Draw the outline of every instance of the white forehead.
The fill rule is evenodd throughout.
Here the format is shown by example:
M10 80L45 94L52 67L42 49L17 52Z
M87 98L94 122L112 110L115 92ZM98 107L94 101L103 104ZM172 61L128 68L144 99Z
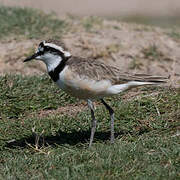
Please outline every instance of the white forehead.
M62 52L63 53L65 57L70 57L71 56L70 52L64 50L62 47L52 43L46 43L44 40L43 42L44 46L48 46L58 50Z

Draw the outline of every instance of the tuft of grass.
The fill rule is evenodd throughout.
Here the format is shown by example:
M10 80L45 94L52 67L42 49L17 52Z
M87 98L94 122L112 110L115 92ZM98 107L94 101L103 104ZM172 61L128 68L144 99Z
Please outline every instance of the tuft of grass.
M144 58L146 58L153 61L156 60L162 60L163 57L164 59L164 54L160 51L159 51L158 47L154 44L152 45L148 46L150 47L144 48L143 47L142 52L144 56Z
M120 47L118 44L110 44L102 48L95 48L93 49L94 51L92 55L92 57L96 59L99 58L106 58L110 57L113 58L113 54L118 52Z
M85 17L82 21L82 24L86 31L90 32L91 31L96 27L102 27L103 25L103 19L99 17L95 16L87 16L89 17Z
M180 39L180 31L178 30L176 29L178 28L172 28L174 29L170 30L171 31L167 33L170 37L177 41L179 41Z
M40 38L45 37L49 35L54 37L58 36L58 37L62 35L62 34L65 30L67 23L63 20L58 19L52 14L48 15L40 11L28 8L8 7L0 6L0 25L1 23L0 30L0 39L4 39L8 36L15 36L16 38L19 36L24 36L28 38Z
M105 110L103 106L97 106L96 111L96 116L98 123L95 139L92 148L88 148L88 144L90 133L89 129L91 120L89 111L81 112L75 116L55 114L51 114L48 116L39 116L38 112L41 110L55 109L62 106L68 106L77 100L60 91L45 75L41 76L23 77L19 75L6 75L0 77L0 147L1 151L0 156L0 175L1 179L10 179L14 178L19 179L180 179L180 145L179 140L180 132L180 94L176 90L157 87L148 88L146 87L141 89L141 96L123 102L121 96L106 99L109 104L115 109L115 127L116 137L115 144L109 144L110 130L109 114Z
M129 65L129 69L141 69L143 65L143 64L140 60L139 58L135 57L133 57L133 58Z

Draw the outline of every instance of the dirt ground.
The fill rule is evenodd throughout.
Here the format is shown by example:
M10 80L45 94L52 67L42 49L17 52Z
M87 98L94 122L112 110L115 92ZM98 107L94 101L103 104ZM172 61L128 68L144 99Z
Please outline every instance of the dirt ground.
M75 22L73 19L72 24L72 29L69 33L65 35L63 39L69 50L74 55L93 58L114 66L118 66L121 71L126 71L134 73L146 73L154 75L160 75L167 76L171 75L170 84L174 87L180 87L180 53L179 49L180 45L180 41L177 41L170 37L165 30L155 27L133 24L123 23L115 21L104 20L99 24L93 27L93 31L89 32L82 27L82 22ZM36 61L28 63L23 63L24 58L31 54L37 46L40 40L23 40L19 41L15 40L8 41L0 41L0 73L17 73L26 75L41 74L46 72L44 64Z
M123 71L127 71L152 74L164 75L166 76L171 75L171 84L176 87L178 87L180 82L180 52L179 50L180 42L173 39L167 35L167 32L162 29L133 24L119 23L121 22L103 20L103 22L94 27L93 25L93 33L86 30L80 22L73 21L72 31L67 34L64 38L65 43L72 53L74 55L89 57L104 61L105 63L117 66ZM47 12L55 11L59 16L65 15L66 13L78 15L90 15L121 16L125 15L138 14L154 16L178 16L180 11L180 4L179 0L161 0L157 1L131 0L124 1L112 0L113 1L95 0L77 0L76 2L63 0L45 0L38 0L35 4L33 0L20 0L16 1L6 0L0 0L0 5L2 5L39 8L40 9ZM31 74L40 74L45 72L45 66L39 62L34 62L26 64L22 63L23 59L32 52L39 42L39 40L21 40L23 41L10 40L9 42L5 41L5 42L0 41L0 73L19 73L28 75Z

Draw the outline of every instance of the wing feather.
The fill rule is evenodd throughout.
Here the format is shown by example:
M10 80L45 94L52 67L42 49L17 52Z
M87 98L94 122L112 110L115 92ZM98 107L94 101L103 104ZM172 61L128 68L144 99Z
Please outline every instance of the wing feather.
M166 83L169 78L170 77L158 76L154 76L146 74L131 74L128 72L123 72L119 69L115 67L107 65L97 60L91 59L82 58L78 57L71 57L67 62L67 64L75 74L76 74L83 77L81 78L85 78L94 80L99 81L104 80L108 80L113 84L111 85L122 84L131 81L147 82L158 83Z

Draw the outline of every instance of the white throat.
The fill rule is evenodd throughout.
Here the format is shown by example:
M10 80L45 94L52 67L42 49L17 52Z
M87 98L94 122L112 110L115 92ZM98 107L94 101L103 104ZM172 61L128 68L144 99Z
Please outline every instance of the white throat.
M48 58L46 54L46 57L43 61L45 62L47 69L48 72L52 71L59 65L62 60L63 59L59 56L53 56L50 54L49 54Z

